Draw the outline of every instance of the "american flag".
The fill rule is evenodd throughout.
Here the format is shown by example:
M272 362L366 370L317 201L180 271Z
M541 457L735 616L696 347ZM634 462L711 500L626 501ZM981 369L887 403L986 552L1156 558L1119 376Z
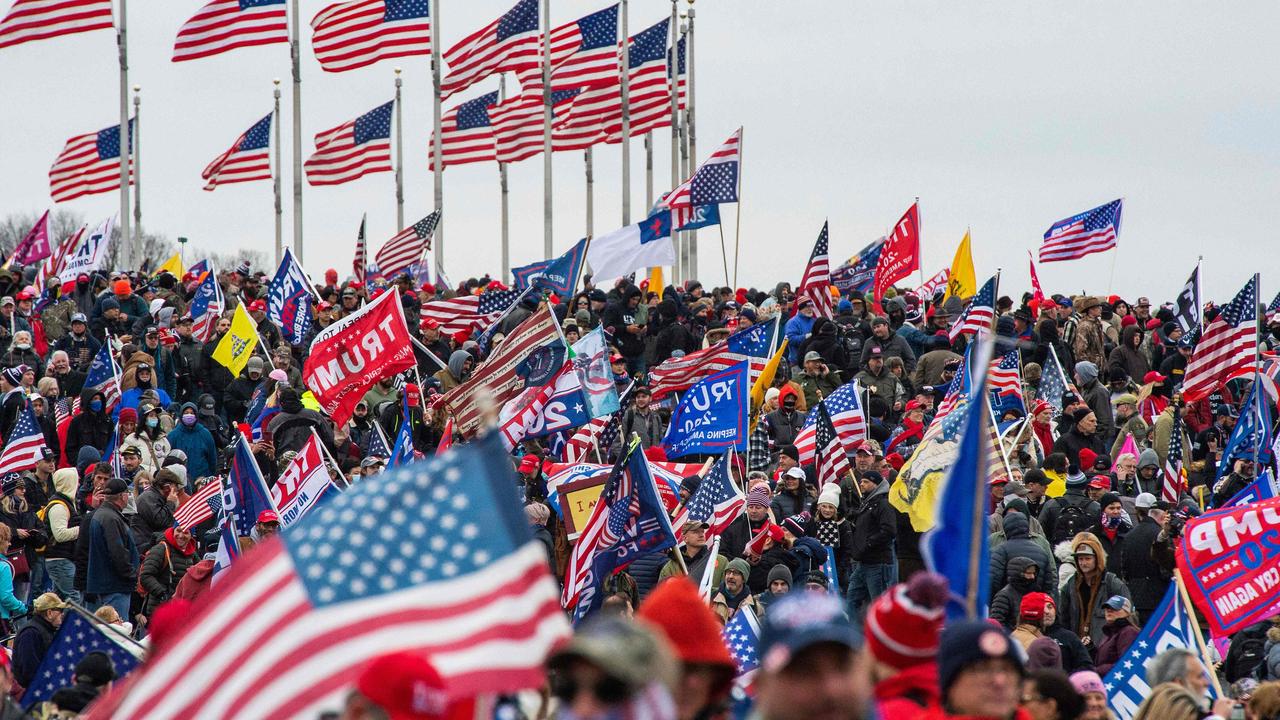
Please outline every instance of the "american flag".
M50 169L49 173L51 198L56 202L71 200L82 196L118 190L120 186L120 154L121 150L120 125L115 125L98 131L70 138ZM130 184L133 183L133 161L130 157ZM132 152L131 142L126 152ZM130 120L130 139L133 124Z
M867 424L861 404L860 387L856 382L850 382L839 387L819 404L825 408L833 427L844 446L846 454L853 451L857 444L867 439ZM793 441L799 455L801 464L813 463L817 440L818 407L814 406L809 412L802 428Z
M105 409L110 410L121 396L119 376L119 369L111 353L111 342L104 342L95 356L87 372L83 388L103 393Z
M340 72L363 67L385 59L431 54L429 0L353 0L327 6L311 20L313 49L322 69L332 72Z
M448 453L382 474L376 483L357 483L242 557L197 606L179 634L116 692L96 703L93 717L130 718L195 717L300 717L317 715L317 705L351 684L369 660L390 652L407 651L430 656L451 692L463 697L540 687L544 681L542 662L552 647L569 635L541 544L531 538L510 479L510 467L498 441L491 436ZM205 683L182 682L197 661L212 681ZM377 532L378 528L399 528L395 533Z
M967 400L970 393L971 381L971 354L975 345L970 344L961 360L961 363L948 387L943 399L939 404L934 418L926 432L926 438L935 427L939 427L942 420L950 415L960 404L962 400ZM959 432L957 427L954 432Z
M673 528L681 528L687 521L700 521L708 523L710 527L708 531L710 535L719 535L726 531L732 522L745 512L746 502L745 496L733 481L730 472L730 457L728 452L716 461L703 479L697 490L689 497L686 503L677 510L672 522Z
M176 510L174 514L174 519L178 526L188 530L214 517L216 513L220 512L222 506L221 479L216 477L211 479Z
M193 320L193 337L200 342L209 342L215 332L218 321L225 309L225 300L215 272L209 270L200 284L192 301L188 311Z
M1164 469L1164 477L1161 486L1161 499L1167 502L1176 504L1186 490L1186 479L1182 471L1183 443L1183 430L1181 413L1174 412L1169 442Z
M61 426L63 422L70 419L73 415L72 405L68 398L61 398L53 405L55 421L55 426ZM76 409L78 412L78 402Z
M440 219L440 212L437 210L395 235L380 248L375 257L375 262L383 276L389 280L393 280L416 264L422 255L430 246L430 241Z
M991 333L995 315L995 304L997 289L998 276L992 276L979 290L965 309L960 317L951 327L948 332L950 339L954 341L959 336L965 334L974 334L981 338Z
M110 626L106 626L79 609L66 609L62 622L39 666L30 685L22 695L22 704L28 708L51 699L55 692L72 684L75 667L89 652L101 652L107 654L113 664L117 678L124 678L140 664L141 646Z
M370 173L392 171L391 158L391 122L394 100L380 106L359 117L316 135L315 140L316 152L303 163L308 182L313 185L331 185L349 182Z
M447 299L434 300L422 304L420 312L420 323L430 319L440 323L440 329L443 334L450 335L460 332L480 330L494 323L519 297L520 292L515 290L486 290L480 295L469 295Z
M354 257L353 262L353 274L356 280L364 284L366 273L366 269L368 264L366 238L366 228L367 214L363 214L357 237Z
M1230 303L1226 305L1206 327L1186 367L1182 385L1183 398L1189 403L1197 401L1215 391L1234 374L1252 370L1257 349L1257 315L1259 276L1255 274Z
M1280 313L1280 292L1278 292L1266 309L1266 319L1269 321L1275 317L1277 313Z
M817 316L828 318L834 317L834 308L829 290L831 284L830 279L828 251L828 223L825 223L815 244L801 281L797 287L796 293L797 297L807 297L813 302Z
M202 8L180 28L175 43L172 61L177 62L202 58L244 47L289 42L285 0L214 0Z
M740 159L741 127L705 161L701 164L693 175L669 194L660 204L671 209L673 213L673 225L677 227L684 226L693 216L697 205L737 202L738 196L738 178Z
M598 84L607 84L617 79L620 54L618 36L618 19L619 5L615 4L553 29L550 38L551 90L577 89ZM517 72L523 92L533 95L541 95L543 91L541 59L540 55L523 65Z
M603 462L608 456L612 441L606 443L606 432L612 428L611 438L616 438L619 428L620 416L619 412L594 419L577 429L569 439L565 447L564 458L565 462L572 463L587 462L590 453L598 449L599 454L597 459Z
M519 392L522 381L515 368L534 351L560 338L558 323L548 304L543 302L537 310L512 331L490 357L476 368L468 381L446 393L443 401L454 417L459 432L465 436L473 435L480 425L482 418L482 406L491 402L499 407Z
M774 323L761 323L739 331L722 342L678 358L670 358L649 371L649 386L654 397L658 398L671 392L685 390L704 377L741 363L744 359L750 362L749 376L752 380L762 372L774 349Z
M32 409L28 406L19 413L17 421L5 443L3 452L0 452L0 477L10 473L20 472L34 468L43 455L43 450L47 447L44 435Z
M270 160L270 136L273 114L268 114L236 139L231 147L212 161L200 174L206 183L203 190L212 191L220 184L225 184L273 179Z
M50 2L46 0L17 0L0 22L0 49L30 41L100 29L113 28L112 6L110 0L65 0L61 2Z
M492 22L443 52L443 58L450 71L441 81L441 100L450 96L493 74L517 70L531 62L537 63L540 57L539 8L538 0L519 0L510 10Z
M760 625L754 611L749 607L740 607L728 621L722 631L722 638L734 661L737 669L730 696L734 707L733 717L746 717L754 693L753 683L759 664L758 644L760 637ZM745 711L740 714L737 710L741 708Z
M1050 354L1046 359L1037 392L1037 397L1044 400L1053 406L1055 413L1061 413L1064 407L1064 396L1067 391L1067 384L1061 363L1052 347Z
M1115 248L1121 222L1122 198L1104 205L1054 223L1045 233L1039 256L1042 263L1077 259L1092 254Z
M383 433L380 422L373 422L373 432L370 433L366 455L368 457L376 457L384 459L390 459L392 452L391 445Z
M1020 350L1015 348L1002 356L991 361L988 377L990 391L998 395L1016 397L1021 405L1022 399L1021 374L1021 357Z
M818 403L816 408L817 416L815 424L815 463L820 488L831 482L839 483L843 477L851 473L851 469L846 449L834 426L824 399Z
M497 160L506 163L513 163L533 156L543 151L545 110L543 97L525 92L520 95L497 104L489 110ZM553 119L565 111L579 91L575 89L553 91L551 96ZM557 145L553 133L553 150L578 149L571 146Z
M457 105L444 114L441 121L441 167L477 162L491 161L495 159L495 136L491 113L498 99L498 92L494 91ZM434 170L434 153L428 150L428 170ZM434 136L428 148L434 148Z

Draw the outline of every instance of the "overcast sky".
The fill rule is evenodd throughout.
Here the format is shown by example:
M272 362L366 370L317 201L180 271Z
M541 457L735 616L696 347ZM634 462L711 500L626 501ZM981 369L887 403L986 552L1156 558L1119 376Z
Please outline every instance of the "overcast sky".
M1154 2L1004 3L705 0L698 3L696 72L699 154L703 156L739 125L744 125L740 286L798 280L823 219L830 219L833 265L887 230L917 195L921 200L925 276L947 264L966 227L971 227L979 279L1004 266L1002 293L1013 295L1028 287L1027 257L1051 222L1122 196L1126 199L1114 285L1109 285L1114 253L1039 268L1046 291L1109 291L1172 298L1202 253L1207 295L1228 299L1254 270L1262 271L1264 302L1280 288L1280 253L1275 252L1280 216L1280 63L1273 43L1280 26L1280 6L1260 1L1231 4ZM131 81L143 87L142 153L144 226L204 247L271 249L274 237L270 182L248 183L202 192L201 169L271 107L272 77L285 78L285 166L290 165L287 45L258 47L179 64L169 62L175 31L202 3L179 0L130 6ZM49 206L47 170L67 138L117 122L117 69L113 34L99 31L0 50L11 109L0 120L5 212L40 210ZM373 247L394 233L394 181L388 172L337 187L305 188L306 266L316 277L328 266L349 272L356 227L366 211ZM453 279L500 269L497 166L476 164L449 168L445 176L445 269ZM313 135L391 99L393 61L339 75L321 72L310 49L308 22L325 3L303 0L303 155L311 153ZM412 222L432 209L432 182L425 162L431 127L428 62L412 57L399 61L405 68L406 220ZM542 159L538 155L511 170L512 262L519 265L542 256ZM582 153L555 156L555 245L560 252L586 232ZM595 230L602 234L620 225L620 148L597 148ZM444 1L439 25L445 48L510 7L510 0ZM701 232L700 279L724 283L717 232ZM670 13L665 0L631 0L632 32ZM555 0L551 20L558 25L605 5L607 0ZM117 195L107 193L66 203L94 220L117 209ZM633 219L645 203L642 142L632 143ZM668 130L655 140L656 190L670 186ZM460 96L462 101L497 87L492 78ZM292 236L286 176L285 237ZM729 218L724 227L731 252L735 226Z

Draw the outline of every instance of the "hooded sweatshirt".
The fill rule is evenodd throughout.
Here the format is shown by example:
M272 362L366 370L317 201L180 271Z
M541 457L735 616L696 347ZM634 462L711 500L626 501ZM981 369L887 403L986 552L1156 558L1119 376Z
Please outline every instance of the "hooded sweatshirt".
M434 377L440 381L442 392L446 392L463 383L466 379L463 374L464 363L471 357L470 353L464 350L456 350L449 357L446 368L435 373Z

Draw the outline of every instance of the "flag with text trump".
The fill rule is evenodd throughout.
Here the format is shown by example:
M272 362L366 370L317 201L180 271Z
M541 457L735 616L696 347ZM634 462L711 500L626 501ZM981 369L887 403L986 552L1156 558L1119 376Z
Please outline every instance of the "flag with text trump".
M1178 569L1192 601L1205 617L1212 636L1226 637L1245 627L1280 613L1280 568L1277 564L1277 546L1269 540L1280 531L1280 498L1272 498L1249 505L1221 508L1187 522L1178 549Z
M1137 713L1138 708L1152 690L1146 679L1146 667L1157 655L1171 648L1181 648L1197 652L1194 637L1196 630L1178 597L1176 584L1170 584L1163 600L1149 618L1144 618L1145 624L1129 647L1103 679L1107 692L1108 704L1118 720L1131 720Z
M124 719L178 717L315 717L318 704L350 685L372 658L401 650L430 656L450 691L462 697L540 687L545 681L542 663L550 649L569 635L542 545L531 537L501 444L491 435L455 450L381 475L376 483L360 483L313 511L285 533L271 538L237 561L217 586L201 597L183 628L135 677L96 705L93 717ZM184 682L197 661L208 682Z

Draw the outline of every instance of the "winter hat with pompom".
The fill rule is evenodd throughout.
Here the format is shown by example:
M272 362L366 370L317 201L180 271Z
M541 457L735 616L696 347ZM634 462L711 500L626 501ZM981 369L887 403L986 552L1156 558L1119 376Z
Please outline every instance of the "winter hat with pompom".
M940 634L945 618L945 606L948 595L947 580L938 574L917 571L908 582L897 584L874 602L866 617L865 632L868 647L876 660L900 671L932 660L937 656Z

